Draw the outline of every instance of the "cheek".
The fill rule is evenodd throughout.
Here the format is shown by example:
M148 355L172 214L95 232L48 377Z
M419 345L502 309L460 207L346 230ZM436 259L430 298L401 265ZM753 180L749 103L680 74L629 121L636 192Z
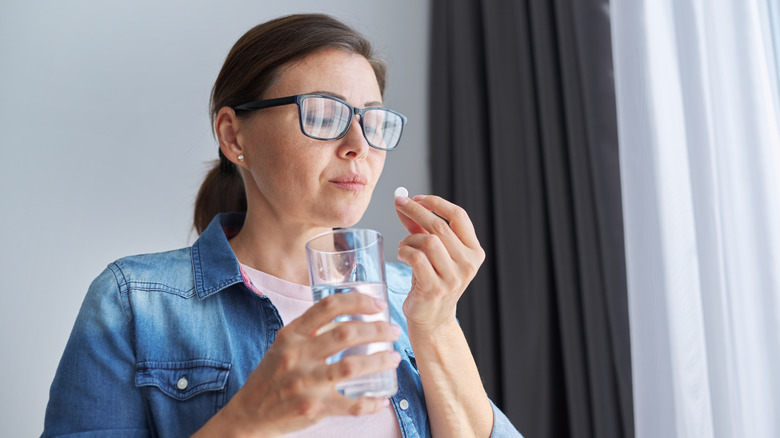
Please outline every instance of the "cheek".
M268 196L280 196L294 202L306 202L318 197L323 186L323 170L328 167L328 158L317 152L316 145L305 144L299 145L287 143L282 151L276 150L276 153L267 155L269 161L263 166L267 175L261 176L265 184L276 194Z
M371 166L375 182L380 178L385 163L386 157L386 151L376 151L380 153L371 161Z
M299 156L288 153L283 153L279 154L272 154L266 155L266 159L261 165L259 177L264 183L273 187L275 191L288 193L292 191L311 189L310 185L316 180L319 174L311 161Z
M280 129L268 129L264 132L256 132L255 134L259 140L253 144L254 156L258 173L257 178L272 183L276 181L288 181L293 180L306 173L307 149L302 139L298 137L299 132ZM275 122L272 126L283 126L290 123Z

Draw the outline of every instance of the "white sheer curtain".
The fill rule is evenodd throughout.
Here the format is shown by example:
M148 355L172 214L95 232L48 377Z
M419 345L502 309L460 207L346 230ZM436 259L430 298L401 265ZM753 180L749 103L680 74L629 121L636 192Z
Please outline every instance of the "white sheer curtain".
M611 11L620 148L631 333L636 437L780 437L780 134L778 130L778 87L767 0L612 0Z

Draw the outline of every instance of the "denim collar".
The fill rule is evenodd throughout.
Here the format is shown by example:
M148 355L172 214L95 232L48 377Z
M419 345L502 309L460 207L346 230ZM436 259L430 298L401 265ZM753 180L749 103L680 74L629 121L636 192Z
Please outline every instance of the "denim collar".
M245 219L246 213L219 213L211 222L191 248L192 260L196 291L200 300L204 299L225 289L230 286L243 282L238 260L228 242L228 236L234 236L242 226Z

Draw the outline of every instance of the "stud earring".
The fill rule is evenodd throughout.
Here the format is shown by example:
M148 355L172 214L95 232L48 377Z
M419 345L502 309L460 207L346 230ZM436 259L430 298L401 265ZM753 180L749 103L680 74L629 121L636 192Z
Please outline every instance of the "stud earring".
M239 154L237 158L238 160L243 162L244 160L244 156L243 154Z

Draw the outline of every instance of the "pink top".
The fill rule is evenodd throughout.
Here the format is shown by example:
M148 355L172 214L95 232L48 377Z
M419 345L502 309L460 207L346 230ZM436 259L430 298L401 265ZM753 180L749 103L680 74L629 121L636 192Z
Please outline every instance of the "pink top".
M355 417L351 416L335 417L329 417L306 429L286 435L288 437L348 437L397 438L402 436L396 415L391 405L374 414ZM252 268L241 263L240 267L246 284L258 295L268 297L277 309L285 325L300 316L313 305L313 298L310 286L301 285L283 280Z

